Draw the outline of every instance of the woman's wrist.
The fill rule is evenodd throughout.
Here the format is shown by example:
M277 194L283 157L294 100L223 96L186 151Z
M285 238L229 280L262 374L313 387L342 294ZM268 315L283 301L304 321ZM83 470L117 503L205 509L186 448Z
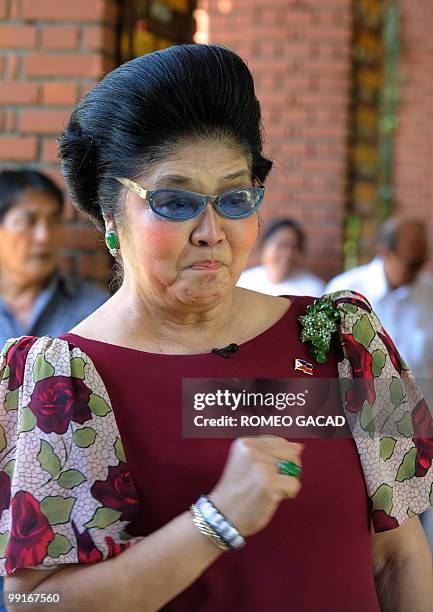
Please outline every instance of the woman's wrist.
M206 521L203 515L200 511L196 504L192 504L190 508L194 524L202 534L206 537L221 550L225 551L229 551L230 547Z
M193 521L197 528L217 546L223 550L236 550L245 546L246 541L235 526L231 523L212 501L208 496L202 495L190 509L193 516Z

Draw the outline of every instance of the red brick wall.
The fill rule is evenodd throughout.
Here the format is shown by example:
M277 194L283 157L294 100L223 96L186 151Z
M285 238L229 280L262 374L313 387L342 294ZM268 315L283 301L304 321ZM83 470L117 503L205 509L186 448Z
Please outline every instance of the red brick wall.
M263 211L264 218L287 215L300 221L306 229L310 244L310 264L315 271L326 279L341 270L342 260L341 255L342 231L345 201L346 148L349 95L350 66L351 0L302 0L199 0L199 8L208 14L208 39L234 49L247 61L254 74L258 96L262 104L268 153L275 160ZM206 29L206 19L199 19L200 27Z
M198 0L201 35L205 29L207 40L224 44L236 50L247 60L253 72L263 109L267 153L274 159L274 165L263 210L265 221L274 216L292 216L304 225L310 240L309 265L326 279L340 270L345 197L346 149L350 77L351 0ZM56 155L55 139L74 103L114 65L116 0L0 0L0 167L12 167L29 164L45 170L61 182ZM402 64L406 80L402 92L403 101L395 149L395 185L401 211L428 219L432 230L433 173L429 167L433 152L433 107L431 103L432 56L433 44L429 35L433 0L401 0L404 53ZM105 278L108 261L100 239L68 204L64 263L75 271L91 278Z
M399 212L404 215L416 217L426 221L429 232L431 245L433 249L433 173L432 168L433 146L433 40L431 35L433 20L433 0L400 0L402 15L401 27L403 50L401 65L403 84L401 91L401 105L399 113L399 123L395 145L395 185ZM433 272L433 263L429 264Z
M87 90L96 84L100 77L114 67L116 43L115 32L117 12L115 3L108 0L0 0L0 167L15 167L27 165L44 170L64 187L58 167L55 138L64 125L72 107ZM66 214L67 222L64 252L62 262L64 267L89 278L105 279L109 262L105 248L101 246L101 239L68 202Z

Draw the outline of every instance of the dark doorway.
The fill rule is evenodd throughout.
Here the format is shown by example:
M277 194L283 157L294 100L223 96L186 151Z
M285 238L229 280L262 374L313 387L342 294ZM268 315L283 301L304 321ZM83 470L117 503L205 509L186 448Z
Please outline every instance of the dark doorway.
M176 44L193 42L195 27L193 12L196 7L196 0L121 0L119 48L120 62L122 63L138 56Z

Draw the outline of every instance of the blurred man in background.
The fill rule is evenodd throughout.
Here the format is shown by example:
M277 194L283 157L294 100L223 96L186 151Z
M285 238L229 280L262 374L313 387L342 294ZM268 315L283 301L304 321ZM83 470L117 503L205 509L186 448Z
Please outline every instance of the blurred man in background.
M306 251L306 237L300 225L290 219L282 219L271 222L263 234L261 240L261 259L262 265L248 269L242 273L237 284L240 287L272 295L304 295L319 296L323 294L325 285L324 281L307 270L301 264Z
M428 258L428 243L424 224L415 220L399 220L390 217L382 226L379 235L377 256L369 263L343 273L331 280L326 288L326 293L346 289L358 291L367 297L380 319L384 327L393 339L399 351L417 379L431 409L433 404L433 276L422 269ZM433 508L422 515L421 519L433 553Z
M59 270L59 257L62 244L63 228L62 216L64 201L62 192L48 177L35 170L5 170L0 173L0 342L2 346L8 338L26 335L46 335L57 336L68 331L101 305L109 296L105 291L89 283L65 277Z
M433 378L433 326L432 322L433 300L433 276L422 269L427 260L428 254L427 238L424 225L420 221L390 218L383 225L379 234L377 256L369 263L340 274L328 283L325 291L330 292L346 289L358 291L366 296L416 377L423 379Z

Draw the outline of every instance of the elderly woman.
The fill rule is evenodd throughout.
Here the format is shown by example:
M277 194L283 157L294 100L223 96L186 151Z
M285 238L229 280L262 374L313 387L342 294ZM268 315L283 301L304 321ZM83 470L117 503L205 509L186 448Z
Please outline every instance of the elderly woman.
M409 436L382 442L370 435L330 440L308 439L302 444L277 436L202 439L181 437L181 385L184 378L308 378L310 369L319 378L362 378L364 365L368 400L360 407L359 395L347 390L344 409L371 435L371 423L388 408L388 422L403 422L407 434L410 418L426 417L424 401L365 298L345 291L315 305L312 298L274 297L234 288L258 233L257 211L263 197L263 185L271 165L261 154L260 110L249 71L238 55L220 46L185 45L149 54L116 69L79 103L59 141L63 170L73 200L106 233L107 244L124 273L120 290L94 314L61 338L29 337L7 343L3 352L1 490L1 561L9 592L49 593L66 610L262 611L267 610L426 611L433 605L431 560L416 514L428 507L432 476L430 447ZM377 379L387 374L395 381L391 400L372 383L372 362ZM327 329L341 332L328 341L321 320ZM396 404L396 385L408 415ZM304 364L304 372L292 369L293 359ZM35 609L51 608L40 599Z

